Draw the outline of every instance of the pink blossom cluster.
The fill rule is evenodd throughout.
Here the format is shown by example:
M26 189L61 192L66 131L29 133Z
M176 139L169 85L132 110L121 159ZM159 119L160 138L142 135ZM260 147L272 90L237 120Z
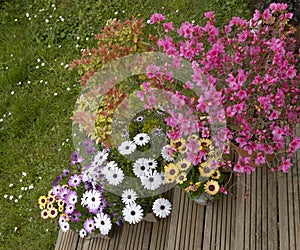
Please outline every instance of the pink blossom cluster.
M153 65L148 69L149 87L157 87L157 83L171 93L177 112L182 106L189 107L189 112L181 114L169 110L170 118L166 121L171 128L169 135L171 139L192 133L196 131L209 134L210 124L227 121L227 128L214 135L215 143L230 141L248 152L249 157L240 157L238 163L232 168L236 172L249 174L256 169L250 164L250 156L256 154L255 165L267 164L266 155L273 154L279 159L278 169L287 172L292 166L291 158L300 147L300 138L296 136L296 126L300 121L300 76L296 66L299 61L300 50L296 51L296 40L293 36L293 29L288 25L288 21L292 18L292 14L286 12L287 4L273 3L262 13L256 10L252 19L248 21L238 17L234 17L222 28L217 27L214 12L208 12L204 15L207 20L206 24L202 26L186 22L182 23L173 38L169 33L158 39L157 45L167 55L173 59L175 69L183 59L191 62L193 70L190 80L179 86L175 82L171 72ZM150 20L162 27L165 33L169 32L174 29L172 23L163 23L165 17L160 14L154 14ZM208 116L208 123L198 122L194 126L189 123L188 116L193 116L192 122L198 121L195 117ZM222 149L228 151L227 144L222 144ZM186 94L186 91L194 91L194 95ZM277 157L279 153L285 156Z

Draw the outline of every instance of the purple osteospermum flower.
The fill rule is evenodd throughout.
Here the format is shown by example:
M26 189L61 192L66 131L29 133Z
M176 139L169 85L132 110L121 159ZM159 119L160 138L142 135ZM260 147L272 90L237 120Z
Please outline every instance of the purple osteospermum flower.
M68 214L72 214L75 210L75 206L71 204L68 204L65 209L65 213Z
M94 220L91 218L89 218L85 220L84 224L84 228L87 233L91 234L95 229Z
M119 227L123 226L123 222L121 217L120 216L116 222L116 225Z
M92 208L88 206L87 207L88 211L91 213L97 215L95 214L99 213L99 208Z
M76 192L74 191L69 191L66 196L66 199L65 199L68 204L72 204L72 205L76 204L77 200L78 197Z
M76 151L72 153L71 158L72 162L70 163L74 164L72 165L79 164L84 161L83 157L79 154L80 153Z
M58 221L59 225L61 225L67 222L66 216L60 216Z
M86 141L84 142L83 143L83 144L85 151L86 154L93 154L95 151L95 147L93 147L93 143L90 141Z
M79 175L75 174L71 176L70 177L68 183L69 186L73 187L77 187L80 183L82 179L83 178Z
M64 170L63 171L63 176L65 177L69 175L70 174L70 170L66 169Z
M69 218L70 218L70 221L75 222L79 222L81 218L81 213L78 211L76 211L72 213Z
M61 188L57 194L58 199L60 199L66 201L66 197L68 193L70 190L68 188L64 187L62 188Z
M62 177L63 177L61 173L60 175L56 177L52 183L52 186L57 186L60 181L61 179L62 181Z
M53 185L52 191L55 196L57 196L60 191L61 187L60 185L55 185L54 187Z

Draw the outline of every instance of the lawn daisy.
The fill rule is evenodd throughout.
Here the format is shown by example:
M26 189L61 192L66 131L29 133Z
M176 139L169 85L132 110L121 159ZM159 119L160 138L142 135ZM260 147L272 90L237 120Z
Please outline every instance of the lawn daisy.
M84 225L84 229L87 233L91 234L95 229L95 224L93 219L91 218L89 218L85 220Z
M99 166L103 165L103 163L107 160L108 154L109 153L105 150L101 151L98 151L96 155L94 157L92 164L92 166L97 166L95 167Z
M99 229L102 235L107 235L111 229L112 225L110 217L106 214L102 213L99 213L94 217L95 227Z
M69 186L73 187L77 187L80 183L82 179L81 175L73 174L75 175L70 176L68 183Z
M56 208L51 208L53 209L48 210L48 214L49 218L55 218L58 214L58 212Z
M173 150L170 145L166 145L162 148L161 152L161 156L162 154L163 159L169 162L174 161L173 154L174 153Z
M82 238L84 238L87 234L87 232L83 229L82 228L79 232L79 236Z
M211 180L209 181L207 181L204 185L204 191L209 194L212 195L214 195L218 193L220 187L217 181Z
M41 216L43 219L47 219L49 215L48 212L48 210L47 209L43 209L41 212Z
M67 232L70 228L70 226L68 222L66 222L62 224L61 223L60 227L63 232Z
M101 201L101 193L97 190L89 190L91 191L86 191L88 192L87 194L86 203L87 207L88 207L93 210L97 209L98 208L99 208Z
M140 133L136 135L133 139L134 143L140 146L143 146L147 144L150 140L150 138L148 134L144 133Z
M47 203L47 197L45 196L40 196L38 200L38 204L43 207L45 207Z
M125 206L122 211L123 215L123 216L125 220L126 221L131 224L135 224L141 221L143 217L143 210L141 206L134 203L133 203Z
M160 218L165 218L169 215L171 211L171 206L172 208L170 201L164 198L159 198L155 200L153 204L152 209L155 215Z
M132 189L127 189L125 190L124 190L121 197L122 197L122 202L127 205L130 204L134 203L137 197L137 193Z
M153 173L151 173L147 176L142 176L141 179L142 184L146 189L150 190L154 190L158 188L162 183L161 176L157 171L153 171Z
M136 148L136 144L135 144L131 141L126 141L122 142L120 146L119 145L118 149L120 153L120 154L124 155L128 155L134 152Z
M105 176L109 184L114 186L118 185L122 182L124 178L124 174L122 170L123 169L121 169L117 167L115 167L105 170Z
M145 159L146 168L147 167L151 169L155 169L157 166L157 161L151 158L147 158L149 159Z
M134 174L138 177L146 176L150 173L150 169L147 165L146 159L144 158L140 158L134 162L133 166L133 170Z

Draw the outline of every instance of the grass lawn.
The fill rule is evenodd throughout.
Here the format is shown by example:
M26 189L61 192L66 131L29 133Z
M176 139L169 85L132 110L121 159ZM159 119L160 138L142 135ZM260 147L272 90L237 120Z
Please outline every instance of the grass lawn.
M240 16L249 17L251 12L247 7L247 1L241 0L222 1L218 0L168 0L164 1L152 0L134 0L128 1L104 0L100 1L92 0L0 0L0 139L1 143L0 150L0 246L0 250L11 249L54 249L58 228L55 221L41 219L37 200L40 195L46 194L51 187L52 180L64 169L70 167L70 155L73 150L72 137L71 116L75 102L80 92L79 75L67 69L72 60L80 58L81 50L96 45L93 35L99 32L109 18L117 18L124 20L132 15L142 17L147 20L154 12L159 12L167 16L169 20L177 24L187 20L203 23L203 13L209 10L214 10L220 25L227 19L233 16Z

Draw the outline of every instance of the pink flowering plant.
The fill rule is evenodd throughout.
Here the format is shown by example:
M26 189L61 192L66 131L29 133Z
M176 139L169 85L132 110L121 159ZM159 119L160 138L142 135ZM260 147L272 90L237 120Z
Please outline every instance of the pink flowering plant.
M291 158L300 147L300 139L296 134L296 126L300 121L299 88L300 75L297 71L297 65L299 61L299 53L296 40L293 36L295 29L289 24L292 14L286 11L287 4L273 3L262 13L256 10L252 19L248 21L238 17L234 17L221 28L217 27L213 11L205 13L206 24L202 26L184 21L177 31L161 14L154 14L150 20L150 24L157 26L160 37L157 43L158 48L174 60L167 69L153 65L148 68L147 74L149 81L143 84L142 96L145 100L148 107L147 95L153 94L153 88L161 88L169 91L177 105L177 111L184 106L190 106L190 113L184 114L167 110L172 115L167 119L167 123L171 128L168 135L171 140L177 139L184 135L198 132L203 135L206 131L209 135L212 124L218 122L226 122L226 128L221 128L216 135L214 143L219 145L226 155L230 153L230 144L221 142L229 142L245 151L247 155L240 155L237 162L233 164L229 157L218 162L222 167L229 166L234 172L251 174L257 166L267 165L273 172L277 169L287 173L292 166ZM192 68L191 79L181 84L172 77L172 68L178 68L184 60L190 61ZM188 159L195 165L201 164L205 159L195 154ZM197 121L197 117L208 117L208 122L205 126ZM273 155L277 161L271 167L267 160L269 155ZM201 96L197 95L201 89Z

